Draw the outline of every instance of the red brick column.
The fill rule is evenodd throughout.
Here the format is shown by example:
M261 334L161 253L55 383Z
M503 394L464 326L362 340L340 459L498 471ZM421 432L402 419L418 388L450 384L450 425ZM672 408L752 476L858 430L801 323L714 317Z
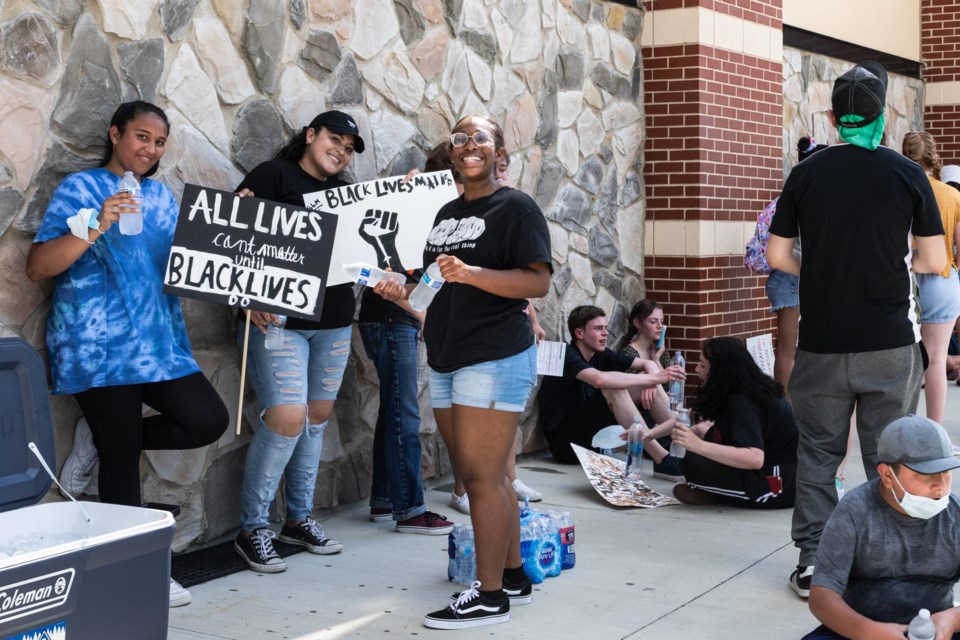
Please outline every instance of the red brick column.
M925 64L924 77L927 83L924 127L936 140L940 154L946 164L960 164L960 58L957 53L960 48L960 0L921 0L921 54Z
M644 176L647 190L645 260L647 296L663 304L668 326L668 347L685 351L691 374L704 338L729 335L745 337L775 330L763 288L765 279L742 266L743 245L752 233L758 212L780 191L782 176L783 113L782 100L782 37L781 0L743 1L652 0L646 3L643 49L646 136ZM671 43L677 20L700 22L700 41ZM749 42L767 37L775 41L778 34L781 40L757 56ZM721 35L739 29L744 33L743 42ZM691 377L687 393L698 383Z

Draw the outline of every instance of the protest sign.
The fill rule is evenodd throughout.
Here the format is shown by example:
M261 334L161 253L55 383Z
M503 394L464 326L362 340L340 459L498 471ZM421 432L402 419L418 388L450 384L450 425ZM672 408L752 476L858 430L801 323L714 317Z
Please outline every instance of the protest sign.
M651 508L681 504L677 499L659 493L641 481L628 482L625 478L625 463L613 457L596 453L572 443L570 445L576 454L591 484L606 501L616 506Z
M309 319L319 319L337 224L337 216L330 213L298 207L187 184L184 189L178 221L164 279L164 292L229 305Z
M760 369L770 377L774 377L774 365L775 357L772 338L772 334L765 334L751 337L746 339L746 344L748 351Z
M342 265L361 262L402 272L422 267L423 250L437 212L441 206L459 196L450 170L416 174L407 182L399 176L348 185L303 195L307 209L335 213L339 220L327 277L327 287L352 281L342 270Z

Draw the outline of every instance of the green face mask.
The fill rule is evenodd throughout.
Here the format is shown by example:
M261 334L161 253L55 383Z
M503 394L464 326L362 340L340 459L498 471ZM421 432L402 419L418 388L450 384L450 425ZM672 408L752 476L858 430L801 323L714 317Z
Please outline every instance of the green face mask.
M883 135L885 120L885 114L882 112L875 120L866 126L858 127L843 126L847 124L856 124L864 119L860 116L851 114L842 117L838 127L838 134L842 141L872 151L878 147Z

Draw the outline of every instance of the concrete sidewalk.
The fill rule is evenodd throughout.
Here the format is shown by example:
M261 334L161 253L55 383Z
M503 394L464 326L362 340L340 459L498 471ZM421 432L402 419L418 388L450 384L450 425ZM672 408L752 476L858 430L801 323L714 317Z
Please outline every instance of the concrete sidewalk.
M171 611L169 640L287 638L300 640L444 635L464 640L495 637L512 638L613 640L774 639L799 638L817 623L786 582L798 559L789 535L792 510L758 512L735 508L674 506L654 509L629 509L610 506L591 487L580 467L558 465L542 457L518 459L519 477L545 495L536 508L570 511L576 524L577 567L535 586L533 604L512 608L510 623L459 631L436 631L422 627L422 615L443 606L458 586L446 580L446 538L395 533L392 523L369 523L366 503L356 503L317 513L329 535L345 543L343 553L334 556L296 555L288 559L289 570L283 574L265 575L247 571L192 587L193 603ZM946 427L954 441L960 443L960 387L949 384ZM426 491L428 507L457 521L469 520L446 505L450 485L441 485ZM852 455L846 473L848 489L866 479L858 451ZM648 484L668 495L672 484L651 477L647 460Z

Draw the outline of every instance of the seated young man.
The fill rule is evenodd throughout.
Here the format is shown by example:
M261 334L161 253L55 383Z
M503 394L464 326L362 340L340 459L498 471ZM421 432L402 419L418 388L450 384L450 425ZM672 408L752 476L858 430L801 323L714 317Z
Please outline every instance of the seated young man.
M938 639L960 639L960 608L953 607L953 587L960 577L960 500L951 493L952 469L960 467L960 461L953 456L951 442L941 425L921 416L907 416L889 424L878 440L879 477L847 492L830 517L821 536L809 596L809 609L822 624L803 640L869 639L904 638L908 623L922 607L932 611Z
M568 318L571 341L566 351L563 375L544 377L538 396L540 425L549 444L552 455L558 462L572 464L579 462L569 443L589 448L593 437L601 428L617 423L628 429L639 414L638 405L645 407L659 424L676 417L669 407L669 401L661 385L666 382L685 379L685 374L680 367L673 366L661 371L648 360L626 356L605 347L608 335L605 312L596 306L581 306L572 310ZM671 477L681 475L673 459L659 462L666 467L673 461ZM656 372L654 373L628 373L630 369Z

